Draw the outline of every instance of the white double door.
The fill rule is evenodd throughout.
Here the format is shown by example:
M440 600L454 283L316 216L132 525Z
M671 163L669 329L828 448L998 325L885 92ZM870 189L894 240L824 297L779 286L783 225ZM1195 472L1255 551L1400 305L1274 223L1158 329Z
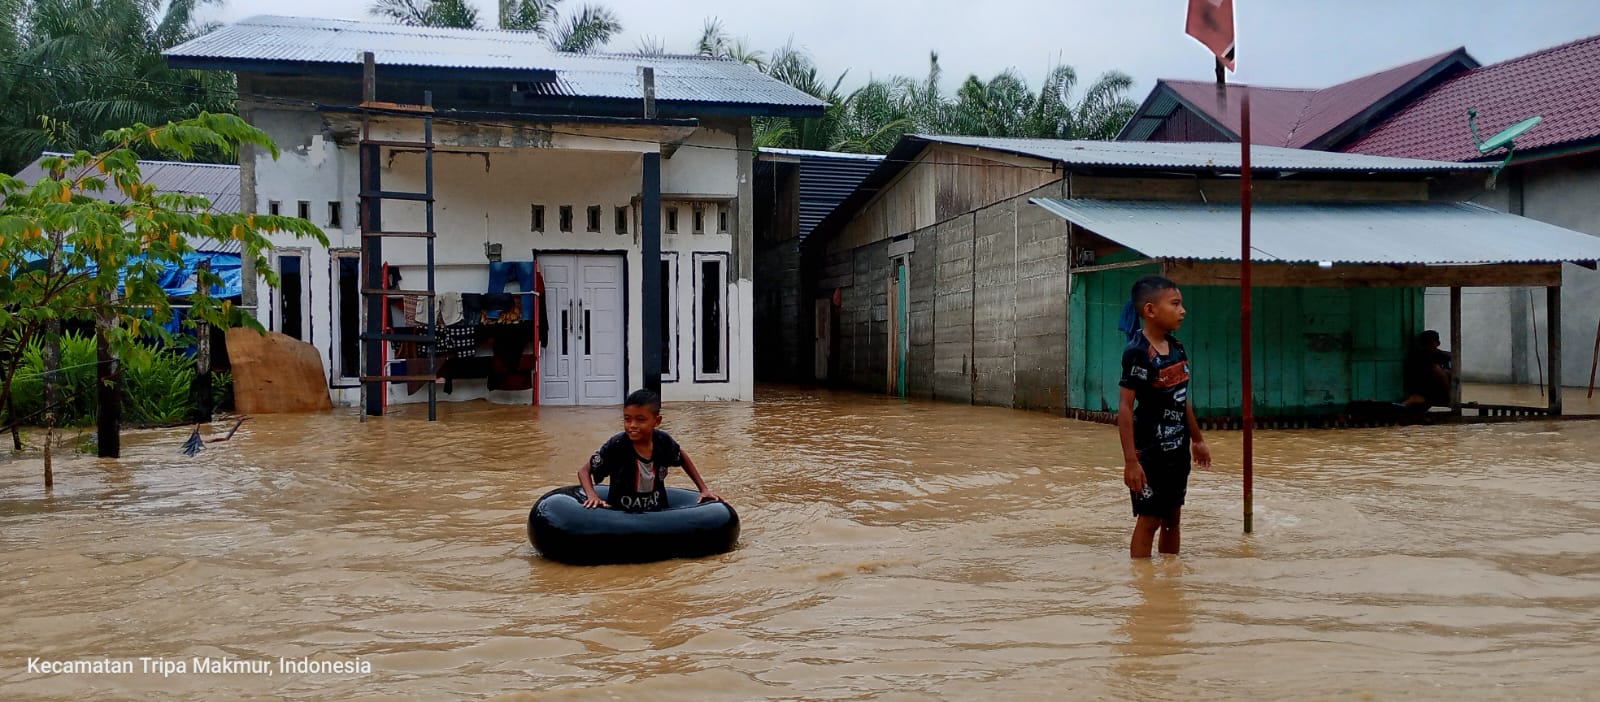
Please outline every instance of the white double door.
M613 405L622 403L626 387L624 291L624 257L609 255L542 255L538 258L545 282L546 311L549 316L549 336L540 364L540 404L561 405Z

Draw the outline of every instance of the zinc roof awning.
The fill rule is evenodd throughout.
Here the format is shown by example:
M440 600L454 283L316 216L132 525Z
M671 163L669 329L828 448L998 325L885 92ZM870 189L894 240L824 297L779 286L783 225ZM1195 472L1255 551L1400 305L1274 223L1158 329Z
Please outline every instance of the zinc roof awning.
M1435 264L1584 262L1600 260L1600 238L1470 203L1446 202L1408 203L1259 203L1252 206L1252 259L1267 262ZM1036 198L1031 201L1077 225L1151 257L1213 261L1239 261L1240 209L1237 203L1217 204L1178 202L1079 200Z
M1395 285L1559 285L1559 262L1589 264L1600 260L1600 237L1467 203L1429 202L1302 203L1259 203L1252 207L1252 263L1308 265L1312 272L1325 265L1380 267L1388 282L1345 280L1344 284ZM1082 228L1153 259L1198 263L1240 261L1240 209L1237 203L1084 200L1036 198L1030 201ZM1482 268L1513 266L1533 274L1514 279L1487 274ZM1455 269L1458 275L1442 276L1416 272L1418 268ZM1307 286L1337 281L1304 279ZM1474 268L1485 274L1472 276Z

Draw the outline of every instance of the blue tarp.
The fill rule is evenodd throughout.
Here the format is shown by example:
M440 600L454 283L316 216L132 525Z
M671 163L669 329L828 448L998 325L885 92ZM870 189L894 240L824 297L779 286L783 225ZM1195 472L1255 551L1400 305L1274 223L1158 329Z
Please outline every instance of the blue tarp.
M197 270L200 262L209 261L211 270L222 278L222 285L213 287L211 295L222 299L242 296L242 265L240 254L212 252L192 252L184 255L184 263L181 269L171 263L164 263L165 270L159 282L169 297L187 297L197 291ZM43 256L31 255L28 260L32 263L43 260ZM93 270L92 263L87 270Z

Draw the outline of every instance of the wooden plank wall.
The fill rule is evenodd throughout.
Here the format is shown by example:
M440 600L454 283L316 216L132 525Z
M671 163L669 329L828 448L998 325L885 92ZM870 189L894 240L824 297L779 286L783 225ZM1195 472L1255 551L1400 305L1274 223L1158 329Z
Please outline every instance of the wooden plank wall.
M926 149L857 214L829 244L829 251L848 250L922 229L1063 179L1063 173L1054 169L1050 161L991 152L978 156L975 150L935 144Z
M910 346L907 364L909 396L1064 412L1067 393L1067 224L1026 201L1031 196L1060 196L1061 181L1042 188L907 234L911 248L909 266ZM817 295L842 287L840 366L836 378L860 389L888 393L888 281L891 272L888 240L827 256ZM849 275L841 275L847 260Z

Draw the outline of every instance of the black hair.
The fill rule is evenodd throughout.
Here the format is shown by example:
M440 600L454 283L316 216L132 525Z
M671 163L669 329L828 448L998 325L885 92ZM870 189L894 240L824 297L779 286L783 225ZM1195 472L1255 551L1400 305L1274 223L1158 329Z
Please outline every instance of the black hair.
M1441 340L1440 334L1435 330L1426 330L1417 335L1417 340L1421 343L1425 344L1430 343L1439 343Z
M1173 281L1165 277L1157 275L1147 275L1135 282L1132 289L1130 298L1136 310L1142 309L1143 305L1152 300L1155 296L1164 291L1177 289L1178 285Z
M659 414L661 409L661 402L660 398L656 393L646 389L641 389L633 392L626 397L624 406L630 406L649 407L654 413Z

